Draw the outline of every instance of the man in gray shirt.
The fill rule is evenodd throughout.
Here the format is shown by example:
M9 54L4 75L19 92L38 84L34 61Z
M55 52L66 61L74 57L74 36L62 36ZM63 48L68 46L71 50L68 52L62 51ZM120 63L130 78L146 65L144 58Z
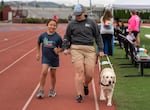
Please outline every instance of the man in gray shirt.
M94 42L96 42L98 49L98 55L100 56L104 56L103 49L104 46L103 45L102 37L101 37L97 23L93 20L86 17L85 18L86 14L85 9L82 4L77 4L76 6L75 4L73 15L75 16L75 20L73 20L68 24L64 38L63 46L64 50L64 53L67 54L71 53L72 62L74 67L75 77L75 84L77 95L76 101L78 102L82 102L83 98L83 94L82 92L84 88L84 95L88 95L89 93L89 91L88 86L92 79L94 74L94 70L96 59L96 52L94 44Z

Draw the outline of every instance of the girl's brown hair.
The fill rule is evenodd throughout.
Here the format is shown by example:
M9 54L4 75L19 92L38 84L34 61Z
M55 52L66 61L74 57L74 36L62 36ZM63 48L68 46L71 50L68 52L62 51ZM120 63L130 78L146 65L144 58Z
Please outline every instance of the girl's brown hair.
M56 26L58 22L54 19L49 19L46 24L47 27L49 23L49 22L53 21L56 22Z
M103 16L103 22L105 22L105 20L111 20L109 19L113 18L113 16L111 10L106 9Z

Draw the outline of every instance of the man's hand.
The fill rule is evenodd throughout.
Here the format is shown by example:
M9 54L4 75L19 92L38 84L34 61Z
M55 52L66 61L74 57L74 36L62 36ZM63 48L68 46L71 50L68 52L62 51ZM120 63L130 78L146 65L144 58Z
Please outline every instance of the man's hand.
M64 49L64 54L66 55L70 54L70 50L66 49L65 51Z
M103 53L105 52L99 52L99 56L102 57L107 56Z

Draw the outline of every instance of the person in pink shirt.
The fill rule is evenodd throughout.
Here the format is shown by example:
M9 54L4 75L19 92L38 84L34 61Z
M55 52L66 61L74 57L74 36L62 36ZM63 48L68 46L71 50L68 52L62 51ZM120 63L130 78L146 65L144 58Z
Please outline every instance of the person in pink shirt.
M140 17L136 14L136 10L131 10L130 15L131 13L131 16L128 21L128 31L130 36L133 32L133 34L135 38L135 42L136 46L139 46L140 42L140 38L137 37L139 37L138 34L140 30L139 31L140 27L139 29L140 23Z
M53 18L57 23L59 19L60 18L56 15L54 15Z

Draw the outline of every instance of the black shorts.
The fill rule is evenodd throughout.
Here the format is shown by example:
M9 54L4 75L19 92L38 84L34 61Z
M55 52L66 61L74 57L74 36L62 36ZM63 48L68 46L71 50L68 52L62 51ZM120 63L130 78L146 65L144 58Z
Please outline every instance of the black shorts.
M135 37L136 38L139 32L137 31L132 31L132 32Z
M59 67L59 59L49 59L43 56L42 57L42 64L47 64L51 67Z

